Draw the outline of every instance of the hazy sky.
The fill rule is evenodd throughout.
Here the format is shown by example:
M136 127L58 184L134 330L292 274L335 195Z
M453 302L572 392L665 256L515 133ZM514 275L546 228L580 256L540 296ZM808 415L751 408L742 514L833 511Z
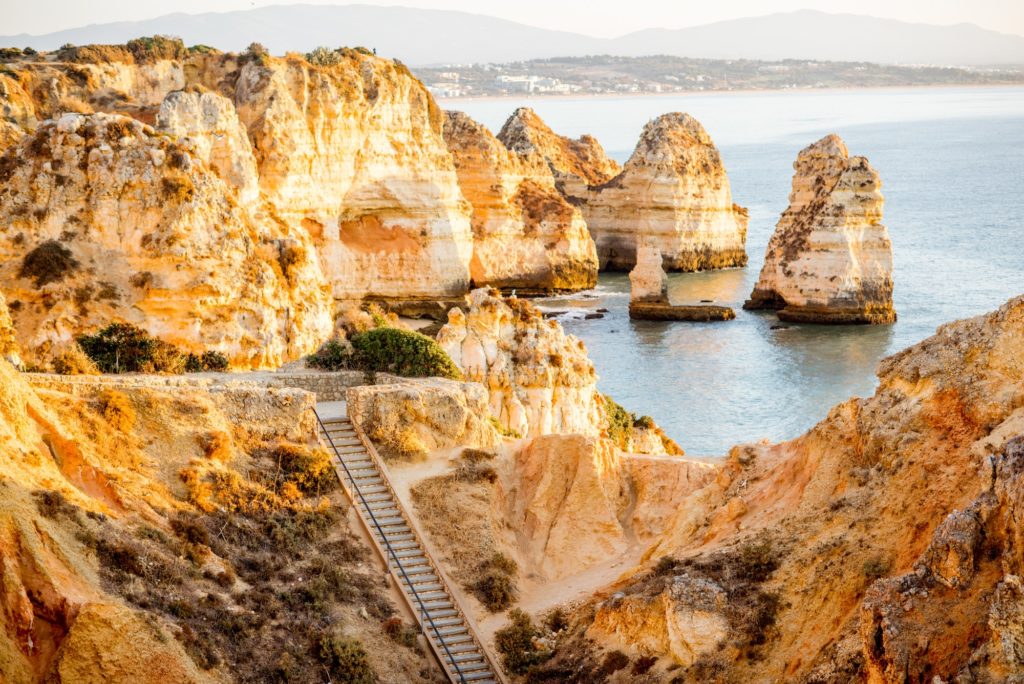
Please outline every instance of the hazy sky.
M855 3L826 0L505 0L394 0L386 1L364 0L362 4L395 5L440 9L452 9L491 15L546 28L567 30L601 36L616 36L631 31L649 27L676 28L727 19L801 9L862 14L935 24L970 22L993 30L1024 35L1024 0L859 0ZM230 11L275 4L297 4L300 0L177 0L171 2L132 0L50 0L46 2L15 0L0 0L4 19L0 34L45 33L92 23L145 19L174 12ZM307 4L351 4L337 1L302 0Z

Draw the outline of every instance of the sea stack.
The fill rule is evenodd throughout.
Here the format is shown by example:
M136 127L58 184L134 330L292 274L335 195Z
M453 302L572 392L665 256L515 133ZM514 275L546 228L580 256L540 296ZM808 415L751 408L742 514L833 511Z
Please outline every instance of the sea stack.
M698 121L688 114L670 113L661 116L647 124L633 153L621 173L608 182L588 188L583 206L584 216L597 245L602 268L608 270L629 270L636 262L637 243L655 244L660 248L667 271L695 271L746 265L745 244L748 219L747 210L733 203L729 181L720 156L710 137Z
M636 320L681 321L695 321L700 322L733 320L736 313L729 307L710 304L672 305L668 297L668 280L663 265L663 259L660 249L655 245L645 245L638 248L636 264L629 274L631 287L629 311L630 318Z
M531 108L518 108L506 122L498 135L498 139L509 149L523 157L538 159L550 168L559 190L576 206L581 204L589 186L605 183L617 175L621 170L620 164L608 157L600 143L591 135L584 135L575 140L556 134Z
M882 224L883 206L880 177L864 157L850 157L846 145L839 136L832 134L801 150L796 161L789 206L782 215L768 246L764 265L750 298L743 306L747 309L776 309L781 320L797 322L836 324L886 324L897 320L893 305L892 248L886 227Z
M555 179L548 165L537 157L521 156L507 148L485 127L461 112L446 112L444 138L453 157L460 187L472 210L473 251L470 266L472 286L490 286L523 294L545 294L576 291L594 287L597 281L598 263L595 246L579 209L570 204L555 187Z
M629 274L631 288L630 295L630 303L655 303L668 304L668 280L662 264L662 256L660 250L657 246L644 246L637 249L637 263Z

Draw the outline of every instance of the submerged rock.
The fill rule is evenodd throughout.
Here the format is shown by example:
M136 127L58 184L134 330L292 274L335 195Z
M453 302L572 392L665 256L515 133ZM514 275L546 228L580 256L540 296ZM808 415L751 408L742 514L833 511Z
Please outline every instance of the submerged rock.
M768 246L764 265L750 298L743 306L747 309L776 309L780 320L815 323L892 323L897 319L893 307L892 248L886 227L882 224L883 200L879 175L864 157L850 157L846 146L838 135L829 135L801 151L796 161L789 206L782 215Z
M470 276L474 286L491 286L527 294L546 294L586 289L596 286L598 265L595 247L579 209L568 203L556 189L554 177L547 165L509 150L483 126L461 112L447 112L444 129L445 141L452 152L461 190L472 206L473 254L470 264Z

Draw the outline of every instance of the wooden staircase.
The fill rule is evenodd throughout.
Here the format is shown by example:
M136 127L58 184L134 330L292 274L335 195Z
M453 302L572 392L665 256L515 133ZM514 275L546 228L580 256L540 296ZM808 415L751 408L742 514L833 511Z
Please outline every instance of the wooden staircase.
M335 468L349 498L400 593L404 597L436 659L451 681L460 684L497 684L505 681L489 657L436 565L429 556L412 522L391 486L384 466L371 442L347 417L321 419L318 412L320 438L326 447L336 455Z

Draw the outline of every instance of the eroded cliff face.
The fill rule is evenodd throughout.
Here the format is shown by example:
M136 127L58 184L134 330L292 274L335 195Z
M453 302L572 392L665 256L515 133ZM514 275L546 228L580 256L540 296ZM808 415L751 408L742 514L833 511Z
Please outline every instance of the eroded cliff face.
M504 299L484 287L471 292L469 309L465 312L456 307L449 312L448 323L438 332L437 341L462 371L468 381L481 383L488 392L490 414L507 430L522 436L533 436L557 432L597 436L601 434L605 424L602 402L596 388L596 374L582 341L565 334L558 322L544 320L539 311L528 302L514 298Z
M748 219L747 210L733 203L729 181L719 153L710 137L698 121L688 114L672 113L660 116L646 125L633 153L620 174L602 184L591 186L584 196L584 216L597 244L602 269L629 270L636 262L636 251L639 244L659 247L666 270L693 271L746 265L745 244Z
M452 159L443 139L443 114L422 84L401 65L348 49L337 65L319 67L297 57L254 59L223 54L195 60L194 79L232 99L247 131L257 158L260 188L277 217L292 225L301 225L311 237L336 299L359 299L366 296L399 299L443 298L460 295L467 291L472 244L470 208L460 192Z
M192 177L201 198L214 195L248 218L228 220L247 227L221 226L193 239L212 243L219 235L257 232L241 240L287 284L271 294L267 274L240 278L233 237L224 243L225 262L190 281L172 259L150 259L140 271L174 285L183 299L198 294L189 288L222 279L236 290L256 288L270 303L247 310L247 296L236 293L248 327L266 350L257 354L247 338L232 341L189 316L172 326L173 304L156 313L153 332L185 342L198 341L228 353L237 365L274 365L297 358L323 342L331 328L320 311L326 306L322 289L335 299L433 300L460 297L468 290L472 240L469 206L459 189L452 159L442 136L443 114L425 89L404 66L352 50L340 51L337 64L317 67L296 56L281 59L259 54L233 55L185 48L160 40L141 46L86 46L13 62L0 79L0 148L13 146L47 120L69 112L125 114L177 139L160 142L189 151L181 163L197 160L201 169L179 169L185 176L204 175L218 188L209 193ZM126 200L105 203L99 213L117 211L116 231L149 234L154 224L179 225L179 204L201 215L213 214L186 194L184 200L170 198L161 217L158 204L134 207ZM63 341L82 329L67 330L68 320L58 325L19 314L15 320L31 357L35 347ZM20 222L14 235L23 234L21 246L8 243L6 268L11 269L33 247L51 236L53 226L66 212L58 209L42 233L31 219ZM72 181L61 193L92 211L92 201L112 188L90 193L76 174L59 171L60 182ZM22 213L41 213L35 187L10 187ZM155 177L137 168L122 171L141 194L158 197L163 187L142 187ZM550 210L543 191L520 193L527 214ZM210 297L228 299L221 282L200 302L202 311ZM574 249L548 235L544 245L572 254ZM573 280L572 269L557 264L554 279ZM136 259L137 245L126 242L124 259ZM12 301L25 302L27 293L6 291ZM178 236L178 253L191 250L189 241ZM567 217L567 229L580 234L580 224ZM186 260L207 258L202 252L181 255ZM104 287L111 279L89 283L97 292ZM122 316L133 322L154 311ZM19 185L34 174L10 176ZM537 229L546 229L549 219L538 218Z
M122 116L69 114L43 124L0 157L3 202L0 206L0 271L25 360L41 363L76 335L118 320L139 325L154 335L190 351L219 350L237 367L274 366L313 350L331 332L331 307L314 254L291 243L271 225L255 221L247 209L237 203L235 191L183 143L173 142L145 124Z
M551 170L535 158L523 157L509 150L483 126L461 112L447 112L444 131L445 140L452 153L462 192L472 206L473 252L469 273L474 286L490 286L526 294L540 294L588 289L596 285L598 265L595 247L579 210L567 202L557 190Z
M681 675L690 679L900 682L921 679L996 681L1024 672L1017 644L1021 621L1016 605L1020 568L1018 506L1024 418L1024 298L1016 298L992 314L943 326L933 337L882 362L876 395L839 404L816 428L789 443L737 446L713 481L681 502L664 528L666 533L645 552L652 568L602 592L592 605L595 617L581 617L581 627L605 648L658 658L648 681L659 681L670 664L688 667ZM596 664L600 657L572 639L546 668L556 671L582 659ZM710 645L705 637L709 624L728 625L721 639ZM696 594L680 589L710 582L716 587ZM637 611L671 617L640 622Z
M21 362L15 329L3 294L0 291L0 357L9 363L16 366L21 364Z
M879 175L864 157L850 157L845 143L836 135L830 135L802 150L796 160L789 205L781 217L768 246L763 268L745 309L777 309L780 319L801 322L828 323L893 323L897 318L893 308L892 247L886 227L881 223L884 203Z
M172 91L164 98L156 115L156 128L172 135L237 191L239 201L250 206L259 196L259 179L256 161L245 127L241 124L231 100L193 84L189 89Z

